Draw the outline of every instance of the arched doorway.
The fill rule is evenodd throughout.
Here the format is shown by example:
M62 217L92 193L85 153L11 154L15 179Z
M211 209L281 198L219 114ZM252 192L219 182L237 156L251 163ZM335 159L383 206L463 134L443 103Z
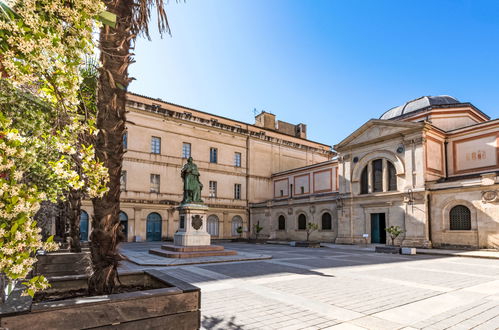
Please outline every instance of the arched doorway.
M127 241L128 235L128 217L126 213L122 211L121 210L119 214L120 224L121 224L123 233L125 238L125 242Z
M231 228L232 228L231 232L232 236L240 236L240 235L237 231L238 226L239 227L242 227L242 222L243 222L241 217L239 216L234 216L232 219L232 224Z
M146 240L149 241L161 241L161 229L162 223L161 225L162 220L160 215L158 213L152 212L154 213L150 213L147 217L146 230Z
M80 240L83 241L88 241L89 220L89 216L87 212L82 210L80 214Z
M208 233L212 236L219 236L219 218L215 215L211 215L208 217L207 224L207 229Z

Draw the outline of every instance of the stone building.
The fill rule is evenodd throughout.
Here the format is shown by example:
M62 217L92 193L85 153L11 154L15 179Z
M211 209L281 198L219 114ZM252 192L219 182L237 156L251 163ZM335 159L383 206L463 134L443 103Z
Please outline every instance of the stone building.
M256 116L254 125L245 123L140 95L129 93L127 105L127 134L123 140L126 151L123 164L121 206L121 218L129 240L159 240L173 237L179 225L179 216L176 209L182 198L182 181L179 170L191 155L200 170L203 187L202 198L209 207L208 230L213 238L229 238L238 236L236 229L241 225L247 232L249 221L249 203L264 201L272 198L272 173L331 160L334 154L329 145L306 140L306 126L302 124L295 125L276 120L275 115L263 112ZM90 201L84 201L81 224L82 238L88 240L89 220L93 213Z
M339 243L386 243L385 227L395 225L401 227L405 232L397 241L405 246L446 246L499 247L499 151L498 147L499 129L499 120L493 120L470 103L462 103L450 96L432 97L422 97L389 110L378 119L371 119L334 147L338 154L334 160L274 173L272 177L274 197L266 201L251 204L251 221L263 224L265 234L276 239L305 239L305 223L312 222L319 224L320 232L312 234L315 239Z

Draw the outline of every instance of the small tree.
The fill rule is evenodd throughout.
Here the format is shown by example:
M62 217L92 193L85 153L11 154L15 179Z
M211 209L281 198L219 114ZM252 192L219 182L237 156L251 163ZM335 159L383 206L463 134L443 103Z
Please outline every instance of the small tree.
M259 225L259 221L254 225L255 239L258 240L258 236L259 234L263 229L264 228Z
M243 228L242 226L238 226L236 229L236 231L239 235L240 239L241 237L243 232Z
M391 226L384 229L389 235L393 246L395 245L394 243L396 238L401 234L404 233L404 229L403 231L399 226Z
M319 227L318 224L309 222L306 227L306 232L307 236L306 241L309 241L309 238L312 232L318 230Z

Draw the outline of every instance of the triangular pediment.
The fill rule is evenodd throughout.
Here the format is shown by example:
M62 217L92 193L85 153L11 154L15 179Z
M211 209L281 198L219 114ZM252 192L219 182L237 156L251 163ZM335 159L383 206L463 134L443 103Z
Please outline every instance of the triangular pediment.
M423 123L406 122L386 120L382 120L372 119L363 125L338 144L333 147L337 150L349 146L353 146L355 145L378 141L384 137L387 137L396 134L407 132L416 129L423 128L425 124Z

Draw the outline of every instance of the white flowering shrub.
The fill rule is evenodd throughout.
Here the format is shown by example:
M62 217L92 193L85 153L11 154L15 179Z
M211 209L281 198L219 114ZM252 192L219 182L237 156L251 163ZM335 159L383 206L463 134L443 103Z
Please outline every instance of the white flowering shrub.
M42 201L49 200L54 202L70 189L79 189L89 198L100 197L107 192L108 174L106 168L95 159L93 146L80 143L79 137L96 134L91 114L81 115L82 105L78 93L82 79L80 69L84 55L92 52L95 47L91 34L97 25L97 16L104 8L103 2L95 0L12 0L6 2L7 6L0 1L0 111L0 273L5 274L10 281L23 281L27 288L25 293L33 296L35 292L48 286L47 280L42 276L28 277L36 260L35 255L38 250L54 251L59 246L51 240L43 241L38 227L33 218Z

